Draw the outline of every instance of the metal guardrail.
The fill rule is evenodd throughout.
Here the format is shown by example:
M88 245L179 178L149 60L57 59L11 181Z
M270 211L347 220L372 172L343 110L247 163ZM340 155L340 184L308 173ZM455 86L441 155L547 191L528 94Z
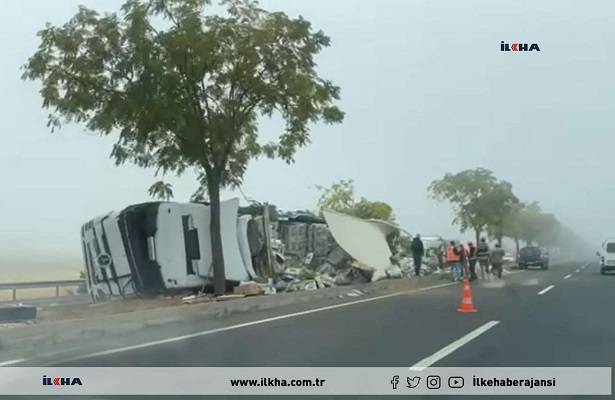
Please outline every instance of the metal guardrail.
M59 291L60 287L73 287L85 285L86 282L85 279L80 279L78 280L48 281L32 282L1 283L0 284L0 291L5 290L13 290L13 300L17 300L17 289L48 288L56 287L56 297L59 297Z

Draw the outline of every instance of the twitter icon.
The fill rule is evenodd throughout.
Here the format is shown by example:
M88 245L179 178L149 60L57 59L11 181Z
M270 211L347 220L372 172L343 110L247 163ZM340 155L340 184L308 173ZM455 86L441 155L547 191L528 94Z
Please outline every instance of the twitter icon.
M418 376L413 377L415 378L407 378L407 387L410 388L414 388L418 386L420 382L420 377Z

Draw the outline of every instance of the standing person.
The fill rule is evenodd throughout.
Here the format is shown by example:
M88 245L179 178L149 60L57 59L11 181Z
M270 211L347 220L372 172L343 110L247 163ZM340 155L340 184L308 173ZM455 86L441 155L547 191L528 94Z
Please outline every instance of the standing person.
M464 247L463 243L460 243L459 246L460 260L461 274L460 272L461 277L459 278L463 278L469 275L468 266L468 259L469 253L468 249Z
M444 268L444 244L440 244L437 249L436 253L438 265L438 267L440 271Z
M481 238L481 241L477 247L477 258L481 271L481 276L482 280L485 280L487 274L489 274L489 265L490 249L487 243L485 238Z
M455 281L459 279L459 275L460 259L460 254L459 250L454 241L450 241L449 245L446 249L446 262L448 267L450 267L453 278Z
M415 271L416 276L420 276L420 272L422 264L423 257L425 256L425 250L424 245L418 233L413 240L411 244L411 249L413 256Z
M477 279L476 269L477 257L477 249L474 245L472 241L468 241L468 247L469 255L468 253L469 265L469 278L472 282L473 281Z
M505 256L505 251L502 249L500 244L496 244L494 249L491 254L491 264L494 271L497 275L498 279L502 279L503 264L503 260Z

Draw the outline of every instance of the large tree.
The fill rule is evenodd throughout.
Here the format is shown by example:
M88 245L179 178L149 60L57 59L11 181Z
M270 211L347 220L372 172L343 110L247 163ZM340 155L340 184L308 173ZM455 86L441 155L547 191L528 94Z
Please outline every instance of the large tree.
M483 217L487 224L487 232L491 234L497 241L501 245L507 229L507 223L511 217L517 210L517 205L520 203L518 198L514 195L512 185L505 181L498 181L492 185L491 189L483 196L478 200Z
M543 231L542 222L543 221L542 214L542 210L540 206L537 202L533 202L525 205L519 213L517 219L519 238L524 241L528 245L533 245L538 239Z
M537 202L532 202L516 209L510 216L506 223L505 235L518 241L520 239L524 241L527 245L536 245L549 247L557 245L557 243L561 227L560 223L553 214L545 213Z
M26 63L23 79L42 82L43 108L50 110L49 123L53 130L62 123L83 123L90 130L104 135L117 134L118 140L111 154L117 165L131 162L141 167L152 167L162 174L180 175L189 169L196 170L201 188L206 187L212 211L211 230L215 290L218 295L225 291L224 263L220 231L220 188L240 185L250 159L260 156L278 157L290 164L297 149L309 143L309 124L317 122L340 123L345 115L334 103L339 99L340 89L316 74L314 57L331 42L322 31L314 31L310 23L301 17L291 18L280 12L271 13L260 9L254 0L226 0L221 2L228 12L222 16L213 14L208 0L128 0L118 13L100 13L82 6L70 21L60 26L49 24L39 33L40 43L38 50ZM282 116L287 125L276 142L262 144L258 139L258 117ZM161 188L167 198L169 187L160 184L151 189Z
M510 211L504 220L503 227L501 231L502 236L510 238L515 242L516 250L516 254L518 254L520 249L520 241L522 226L520 219L520 215L526 205L521 202L517 202L511 207ZM495 231L495 227L489 225L488 230L491 237L495 237L497 233Z
M553 214L547 213L541 213L538 222L539 226L538 233L536 238L536 242L540 245L548 248L553 247L557 245L559 233L561 228L561 225L557 218Z
M507 182L498 180L491 171L482 168L463 170L456 174L446 174L443 178L433 181L428 188L429 196L439 202L447 202L453 207L453 223L459 225L461 233L471 229L475 232L476 241L479 240L481 232L490 224L498 229L498 235L501 236L502 227L504 219L499 214L510 212L512 205L519 202L512 192L512 186Z

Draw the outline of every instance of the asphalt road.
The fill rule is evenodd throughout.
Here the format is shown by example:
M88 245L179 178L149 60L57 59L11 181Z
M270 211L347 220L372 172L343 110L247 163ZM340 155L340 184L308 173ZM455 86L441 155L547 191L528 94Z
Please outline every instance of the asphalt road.
M184 366L282 367L323 366L408 367L422 362L434 367L498 367L613 366L615 362L615 319L612 315L615 298L615 276L600 276L597 266L572 263L552 266L549 270L523 271L506 276L503 286L495 286L479 282L472 285L473 298L478 314L463 314L456 312L460 299L460 286L456 285L268 322L172 342L161 342L134 349L115 348L109 343L93 348L46 359L44 364L58 366ZM494 327L442 358L437 357L438 351L491 321L500 321ZM136 344L195 332L193 327L175 328L173 332L169 331L154 338L137 333L126 339L122 344ZM221 321L222 327L271 317L271 313L257 314ZM103 354L92 354L100 351L108 351Z

